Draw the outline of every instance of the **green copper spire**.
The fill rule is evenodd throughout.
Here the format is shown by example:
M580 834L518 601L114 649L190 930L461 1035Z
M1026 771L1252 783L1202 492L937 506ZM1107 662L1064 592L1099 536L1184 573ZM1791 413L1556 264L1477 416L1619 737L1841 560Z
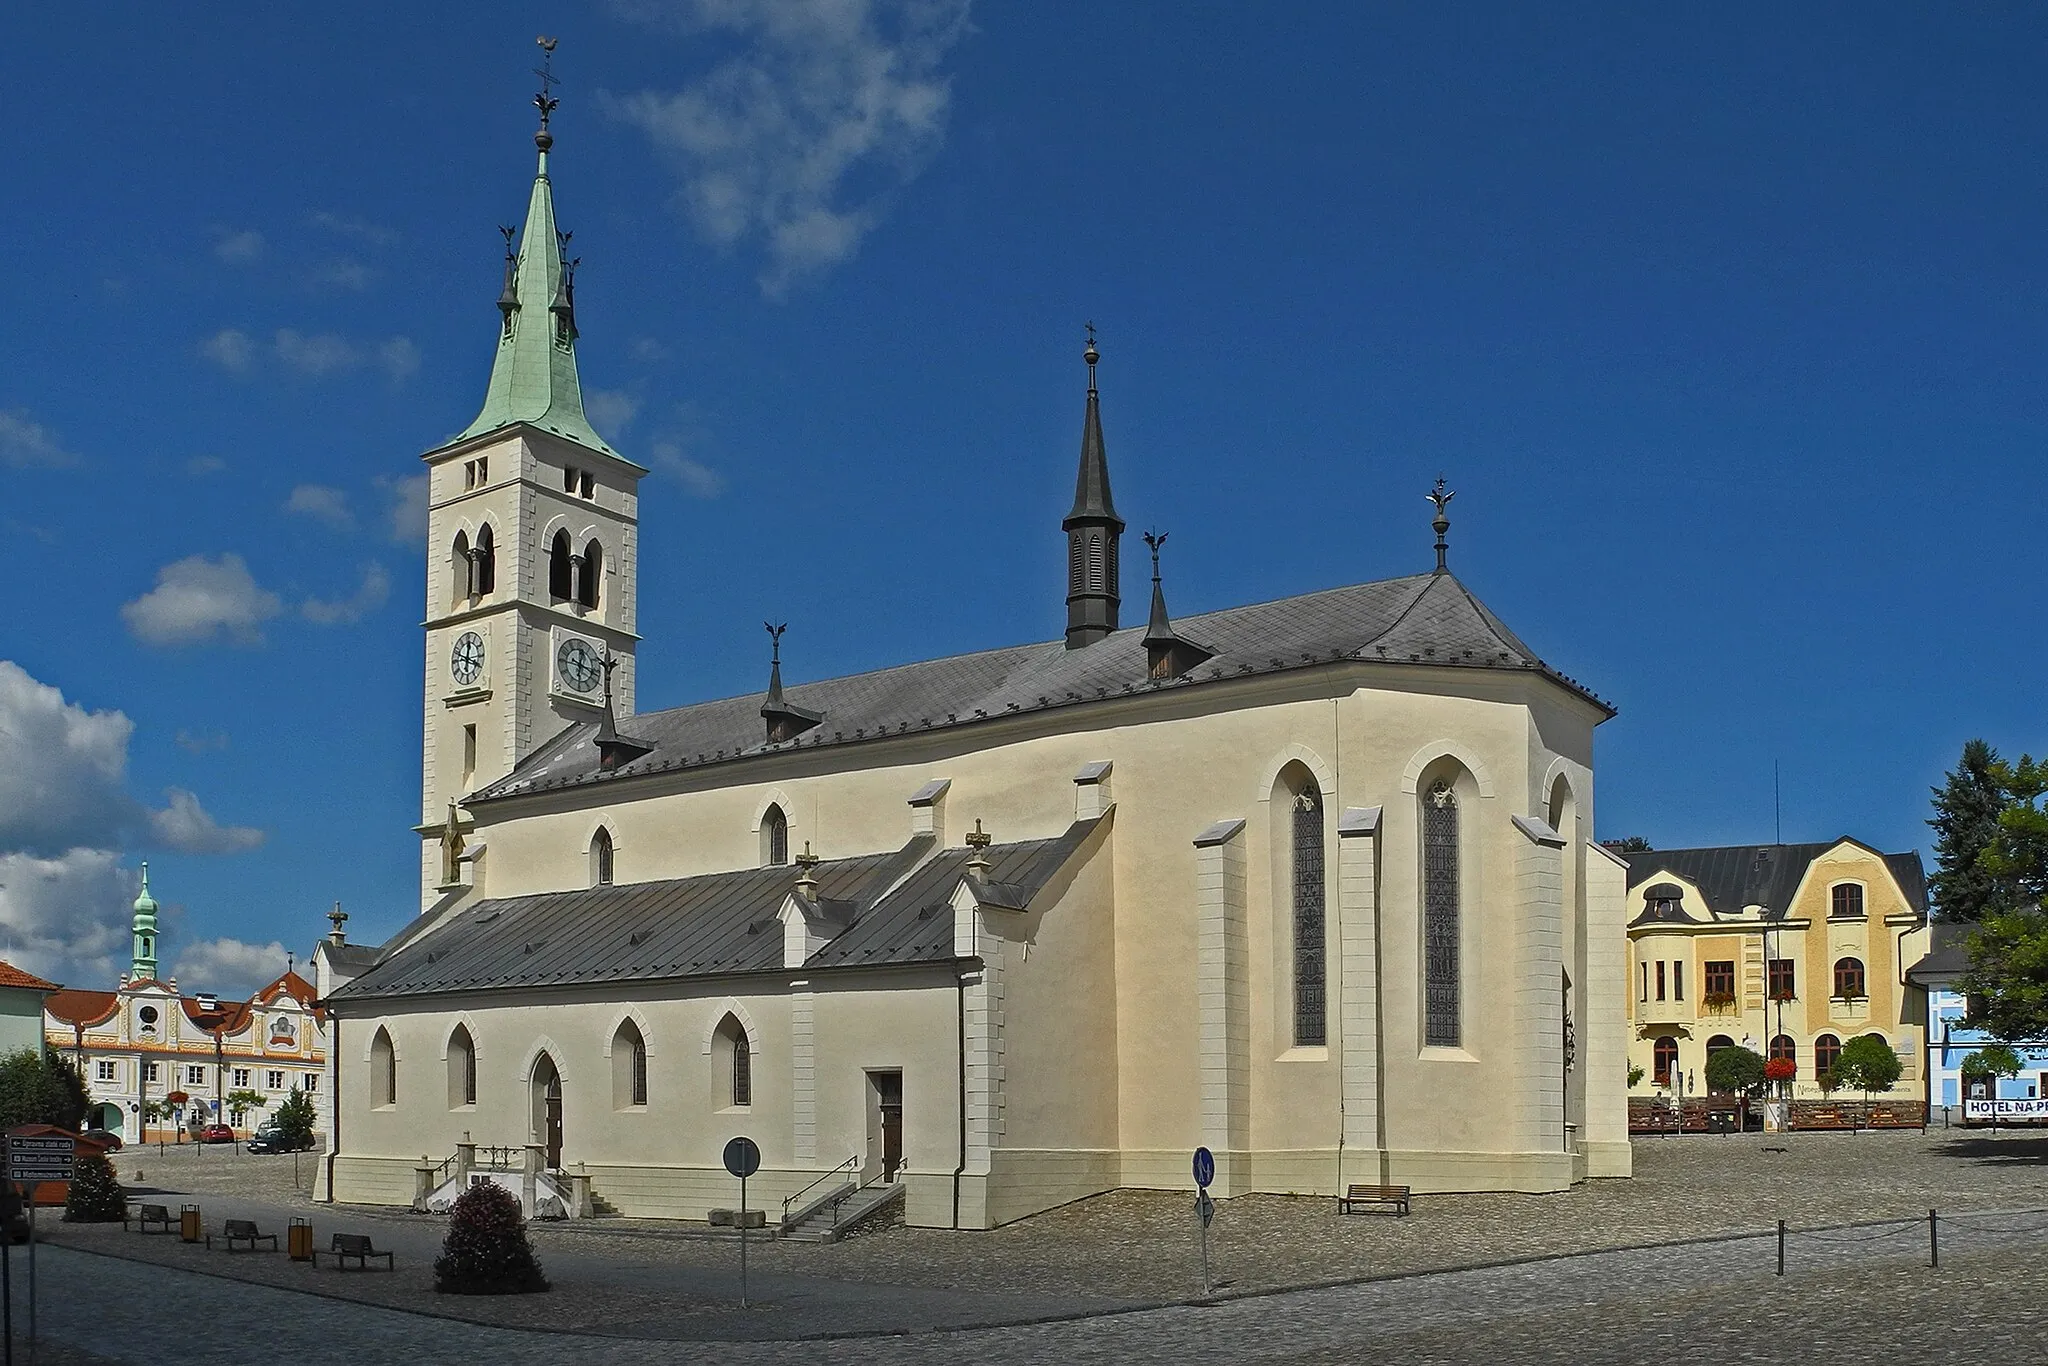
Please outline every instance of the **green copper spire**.
M511 256L509 229L507 279L500 299L501 331L486 398L478 417L454 439L460 441L518 423L525 423L610 455L618 454L592 429L584 410L575 356L574 275L576 261L566 255L570 235L557 231L549 172L549 156L553 140L548 124L557 102L549 93L555 77L543 70L543 90L534 100L541 113L541 126L534 139L539 150L538 168L516 257ZM543 47L551 58L552 40L543 40Z
M148 864L144 862L141 868L141 891L133 905L133 958L129 980L153 979L157 976L158 962L156 955L158 904L148 891Z

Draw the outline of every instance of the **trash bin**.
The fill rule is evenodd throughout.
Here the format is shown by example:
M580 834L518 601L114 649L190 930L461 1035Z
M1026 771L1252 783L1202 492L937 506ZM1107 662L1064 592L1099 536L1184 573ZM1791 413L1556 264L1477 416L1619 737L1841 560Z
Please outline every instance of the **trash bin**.
M288 1227L288 1254L291 1260L304 1262L313 1259L313 1230L309 1220L295 1217L290 1219Z
M203 1235L200 1206L194 1204L181 1205L180 1220L180 1233L182 1241L188 1243L201 1242Z

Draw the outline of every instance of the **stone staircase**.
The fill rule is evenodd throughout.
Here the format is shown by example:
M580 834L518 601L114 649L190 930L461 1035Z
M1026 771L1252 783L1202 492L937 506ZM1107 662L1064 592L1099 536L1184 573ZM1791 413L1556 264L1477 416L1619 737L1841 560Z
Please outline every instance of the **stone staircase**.
M832 1196L818 1202L782 1230L781 1236L787 1240L822 1244L836 1241L850 1227L904 1196L904 1185L877 1181L863 1187L846 1186Z

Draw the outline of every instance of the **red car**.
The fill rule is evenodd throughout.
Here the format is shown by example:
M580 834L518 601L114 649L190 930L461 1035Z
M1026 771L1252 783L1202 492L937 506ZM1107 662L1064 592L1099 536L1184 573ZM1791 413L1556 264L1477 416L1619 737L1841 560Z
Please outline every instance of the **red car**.
M230 1126L223 1124L214 1124L203 1127L198 1136L198 1143L231 1143L235 1141L236 1135Z

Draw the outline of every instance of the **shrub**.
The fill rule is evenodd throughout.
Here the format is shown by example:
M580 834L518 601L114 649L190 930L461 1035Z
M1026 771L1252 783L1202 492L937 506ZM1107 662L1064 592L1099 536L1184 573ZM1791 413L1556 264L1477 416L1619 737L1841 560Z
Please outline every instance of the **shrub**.
M67 1222L110 1222L122 1220L125 1212L126 1193L118 1182L112 1163L102 1154L79 1155L75 1160L73 1177L70 1182L63 1220Z
M529 1244L524 1221L517 1199L495 1183L483 1182L471 1186L455 1202L443 1251L434 1264L435 1290L444 1293L475 1294L527 1293L548 1290L549 1284Z

